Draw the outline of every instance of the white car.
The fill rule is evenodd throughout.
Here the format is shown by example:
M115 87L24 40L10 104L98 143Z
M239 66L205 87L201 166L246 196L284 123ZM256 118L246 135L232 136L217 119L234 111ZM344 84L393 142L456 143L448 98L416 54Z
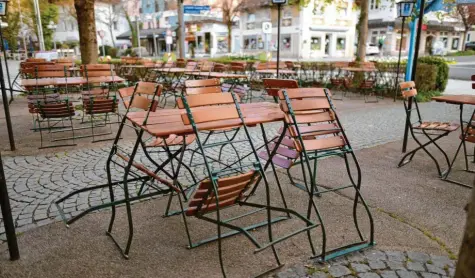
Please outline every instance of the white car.
M366 55L379 55L380 52L378 46L376 44L368 43L366 45Z

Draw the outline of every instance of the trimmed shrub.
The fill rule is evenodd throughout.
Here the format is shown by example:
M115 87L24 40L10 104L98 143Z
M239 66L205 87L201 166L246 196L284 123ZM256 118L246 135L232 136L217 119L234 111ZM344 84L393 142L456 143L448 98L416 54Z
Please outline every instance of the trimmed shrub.
M422 64L418 64L418 68L416 74L416 79L415 81L418 92L423 92L438 90L436 82L437 78L437 65L425 64L420 63Z
M439 57L429 56L425 56L427 57L422 57L417 60L421 63L427 64L434 65L437 67L436 72L437 72L436 83L436 90L443 92L447 86L449 74L449 68L447 60L443 58Z

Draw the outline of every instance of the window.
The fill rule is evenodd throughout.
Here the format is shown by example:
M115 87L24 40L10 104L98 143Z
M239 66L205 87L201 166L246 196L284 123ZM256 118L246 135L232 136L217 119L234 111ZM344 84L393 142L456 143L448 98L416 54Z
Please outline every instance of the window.
M371 0L370 4L370 8L371 10L375 9L375 4L376 0Z
M454 38L452 41L452 50L457 50L459 46L459 40L460 42L459 38Z
M441 41L443 42L444 46L444 48L447 48L448 46L448 38L446 37L441 37Z
M113 23L113 29L117 31L118 29L118 23L119 22L115 21Z
M158 12L160 10L159 5L159 0L155 0L155 12Z
M257 38L254 34L254 36L245 36L243 37L244 41L244 49L250 50L258 48L257 47Z
M471 36L470 32L467 36L467 42L470 42L471 40Z
M255 22L255 17L256 19L255 14L251 13L249 13L247 17L247 21L250 22Z
M283 14L282 26L286 27L287 26L292 26L292 12L291 8L285 8Z
M406 51L407 40L405 36L404 38L403 36L402 43L401 51ZM396 41L396 51L399 51L399 48L401 41L399 36Z
M311 40L311 50L313 51L317 51L321 50L321 37L312 37Z
M337 50L346 50L346 38L337 38L337 42L336 47Z
M289 35L283 35L282 38L282 43L281 41L282 45L280 46L282 46L282 50L285 51L290 51L291 49L291 36Z

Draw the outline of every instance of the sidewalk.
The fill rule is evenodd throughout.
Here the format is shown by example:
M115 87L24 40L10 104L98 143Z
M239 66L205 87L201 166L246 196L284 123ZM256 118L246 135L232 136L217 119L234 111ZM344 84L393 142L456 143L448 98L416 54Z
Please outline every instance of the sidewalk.
M281 259L287 266L280 271L294 276L277 275L281 277L328 277L323 275L329 273L335 277L353 277L354 273L367 274L358 277L381 277L378 274L398 274L402 277L444 277L453 273L455 262L450 259L457 255L465 221L464 207L470 190L441 181L438 177L432 163L426 156L417 155L412 163L400 169L395 166L400 157L400 141L356 152L363 170L362 194L371 206L375 224L377 246L363 254L367 260L352 257L323 265L307 260L310 255L306 234L297 236L276 246ZM135 204L133 208L135 235L129 260L124 260L112 242L104 233L110 217L109 211L91 214L67 229L59 222L27 231L19 236L22 259L17 262L8 262L6 244L0 245L0 276L19 277L220 277L216 243L189 250L185 248L186 240L181 217L161 218L167 198L160 198L155 200ZM352 192L329 193L315 199L327 225L328 249L357 240L351 218ZM265 270L274 265L272 251L253 254L254 247L244 236L239 236L224 240L224 261L230 277L247 277ZM343 161L337 157L320 161L319 183L332 187L346 181ZM288 204L298 211L306 211L306 194L290 185L282 170L279 179L283 185ZM188 218L194 240L204 238L215 233L216 228L193 218ZM119 208L115 231L124 242L127 231L125 209ZM289 232L300 223L294 219L278 223L274 231L278 234ZM453 150L458 141L456 133L443 141L442 148ZM312 234L317 250L321 247L321 234L318 228ZM262 215L255 215L243 221L247 224L262 220ZM366 219L362 213L360 223L365 234L369 233ZM261 229L255 232L258 238L265 241L267 230ZM258 190L254 201L263 201L263 192ZM269 174L270 188L275 188L273 176ZM279 203L275 189L271 198ZM226 216L236 210L226 210ZM351 262L365 265L350 265ZM467 178L462 175L456 176L462 179ZM304 269L305 273L295 272ZM368 270L375 275L369 276Z

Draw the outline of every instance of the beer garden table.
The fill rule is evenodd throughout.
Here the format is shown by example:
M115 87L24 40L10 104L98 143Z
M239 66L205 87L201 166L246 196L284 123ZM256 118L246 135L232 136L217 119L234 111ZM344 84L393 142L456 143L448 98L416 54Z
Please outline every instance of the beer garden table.
M463 119L463 113L465 105L475 105L475 95L449 95L445 96L432 97L432 100L449 104L456 105L460 106L460 114L459 118L461 130L461 141L459 145L452 161L447 169L442 176L443 180L466 187L473 187L464 183L452 180L448 178L453 168L454 163L457 157L461 147L463 147L465 162L465 171L472 173L475 173L475 171L469 170L469 168L467 156L466 137L468 130L468 126L464 128L464 124L470 123L473 119L473 112L470 119L466 120Z

